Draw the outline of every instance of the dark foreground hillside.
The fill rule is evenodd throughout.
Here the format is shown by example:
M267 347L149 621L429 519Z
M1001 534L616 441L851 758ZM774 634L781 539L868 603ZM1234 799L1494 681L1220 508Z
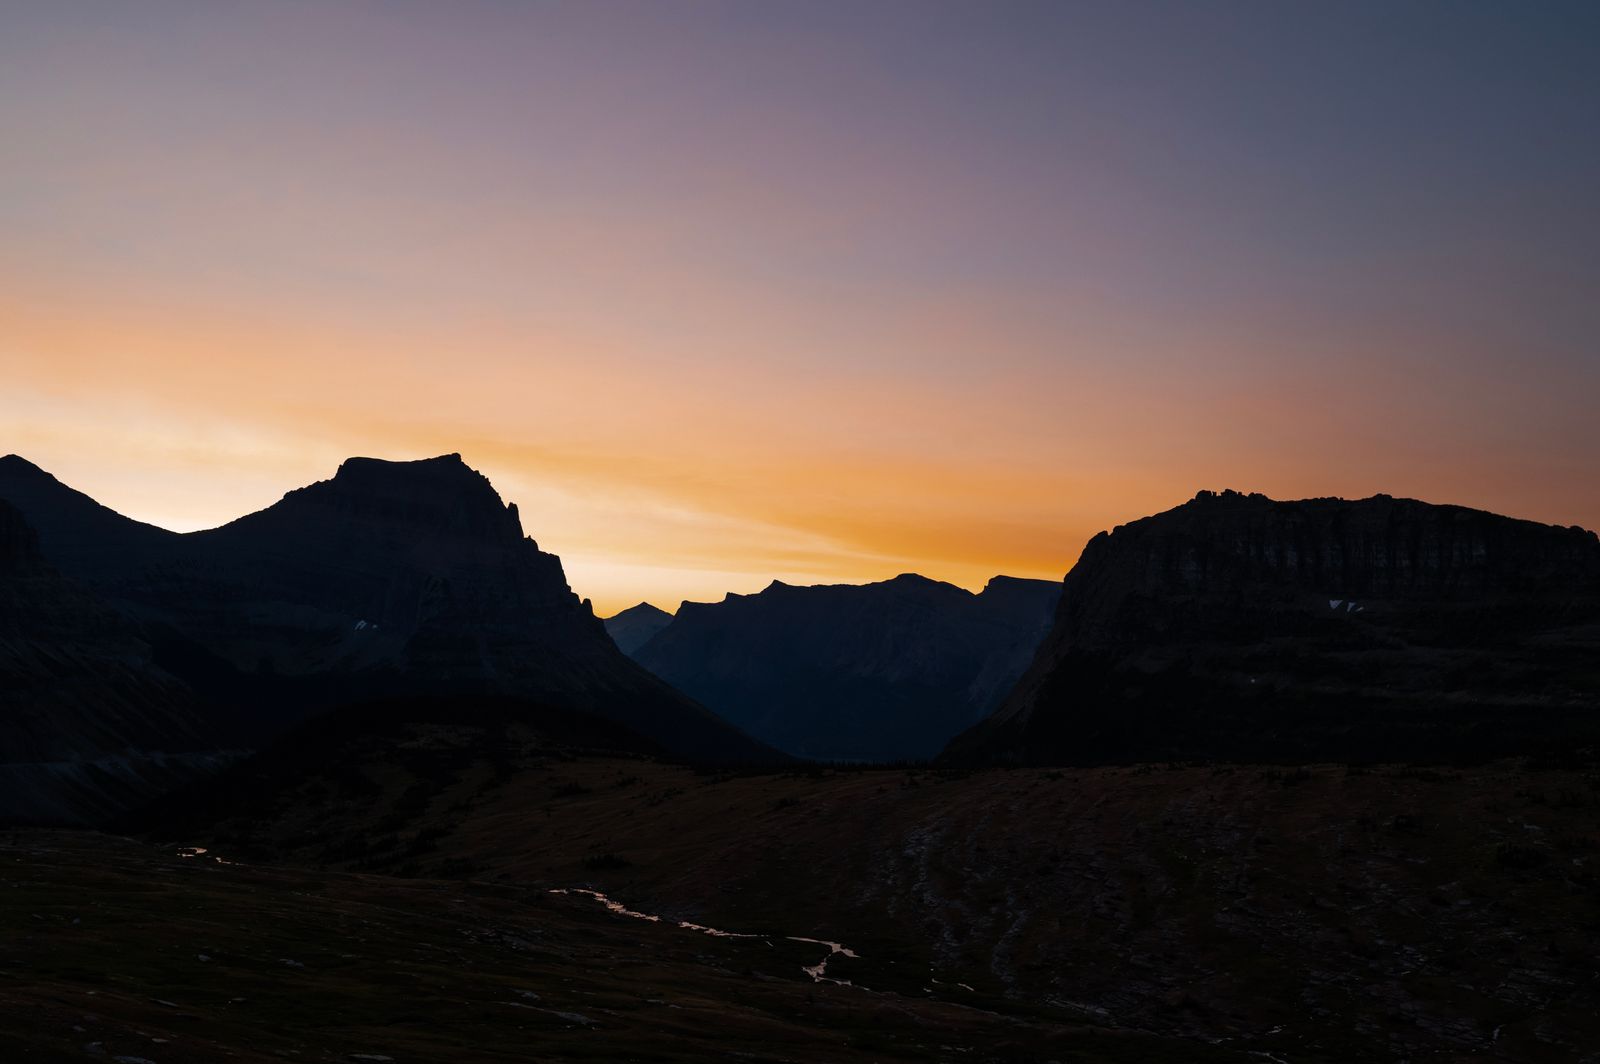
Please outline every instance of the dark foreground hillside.
M248 801L209 825L204 809L146 829L161 853L196 844L232 860L360 875L298 878L292 902L260 882L250 904L323 912L346 883L440 898L579 887L601 890L634 910L759 937L727 941L607 913L588 896L561 895L563 919L594 920L597 949L612 935L689 953L766 993L800 974L795 993L846 1013L802 1013L880 1059L1071 1059L1081 1045L1010 1051L999 1027L965 1042L925 1024L918 1002L936 1000L1032 1024L1079 1026L1178 1039L1195 1058L1220 1050L1292 1060L1580 1060L1600 1042L1600 878L1600 771L1593 765L1506 761L1468 768L1214 765L1046 769L813 771L763 775L705 774L643 758L586 754L531 739L505 757L482 757L475 728L414 727L396 744L355 744L308 771L260 774ZM826 973L857 985L812 989L779 944L741 949L775 935L838 941L858 956L832 958ZM592 963L606 968L596 979L680 979L643 953L593 955L579 945L564 945L565 979ZM129 925L104 932L138 951L145 940ZM772 1050L769 1059L816 1059L805 1051ZM173 907L215 904L175 891ZM855 1029L854 1008L866 1009L867 1035ZM584 1010L565 996L550 1008Z
M827 948L771 935L739 940L613 916L584 896L554 895L541 887L330 873L216 862L105 835L27 831L0 835L0 1060L179 1063L308 1061L324 1062L659 1061L843 1062L960 1060L1163 1061L1245 1060L1242 1054L1152 1035L1111 1031L1067 1014L1026 1008L996 1012L928 995L870 991L812 980L803 969L817 964Z

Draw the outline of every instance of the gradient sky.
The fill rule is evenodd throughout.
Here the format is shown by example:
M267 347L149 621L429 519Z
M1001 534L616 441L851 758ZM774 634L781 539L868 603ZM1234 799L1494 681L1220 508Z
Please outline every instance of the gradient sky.
M861 581L913 570L975 588L996 572L1060 578L1093 532L1224 486L1288 497L1389 492L1596 528L1600 516L1600 4L1500 3L612 3L0 2L0 452L16 451L126 514L177 529L203 528L262 507L356 454L407 459L456 450L491 479L602 614L646 598L663 605L789 582Z

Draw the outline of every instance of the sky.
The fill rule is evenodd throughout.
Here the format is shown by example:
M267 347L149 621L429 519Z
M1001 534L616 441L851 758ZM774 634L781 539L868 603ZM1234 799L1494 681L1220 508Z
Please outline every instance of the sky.
M1600 5L1484 3L800 2L357 3L0 1L0 443L127 515L182 531L218 525L332 473L351 454L403 459L458 451L520 509L524 525L603 615L645 599L666 607L787 582L863 582L914 571L977 589L995 573L1060 579L1095 532L1224 487L1286 498L1386 493L1600 527Z

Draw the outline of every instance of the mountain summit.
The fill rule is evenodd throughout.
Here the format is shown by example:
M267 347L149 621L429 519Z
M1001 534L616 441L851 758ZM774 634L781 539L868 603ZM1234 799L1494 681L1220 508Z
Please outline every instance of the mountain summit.
M995 714L951 744L953 759L1040 761L1183 757L1402 758L1524 750L1558 737L1595 732L1600 718L1600 541L1593 532L1517 520L1481 511L1380 495L1356 501L1331 498L1286 502L1228 491L1202 492L1183 506L1094 536L1065 580L1055 623L1027 674Z
M659 632L672 622L673 615L647 602L642 602L606 619L604 623L608 632L621 650L630 656Z
M451 454L415 461L394 461L357 457L342 462L334 477L287 493L281 503L264 512L284 516L288 527L298 528L320 521L339 521L408 528L415 535L505 544L525 538L515 504L504 504L487 477L467 466L459 454ZM253 515L233 524L240 525L263 515Z
M437 680L471 681L509 692L555 694L584 673L604 672L614 661L591 609L569 590L559 559L524 535L516 507L504 504L489 482L454 454L410 463L357 458L344 461L334 478L289 492L272 507L191 537L194 557L225 602L250 605L234 615L234 642L214 648L241 668L255 668L265 653L276 672L320 671L343 660L355 665L394 664L428 686Z

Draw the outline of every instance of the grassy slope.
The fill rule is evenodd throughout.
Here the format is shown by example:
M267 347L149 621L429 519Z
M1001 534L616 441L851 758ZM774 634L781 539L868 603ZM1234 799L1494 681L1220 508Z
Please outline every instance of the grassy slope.
M1025 1009L1004 1017L959 1004L813 983L800 970L817 959L818 948L794 942L726 939L613 916L587 899L527 888L230 864L176 857L169 849L103 835L26 831L0 836L0 1058L9 1061L351 1061L669 1061L1126 1060L1240 1059L1238 1054L1051 1019Z
M736 930L840 939L862 955L829 971L907 1001L935 997L1015 1015L1082 1021L1303 1059L1386 1059L1423 1052L1450 1058L1571 1059L1600 1042L1600 993L1593 974L1600 947L1600 778L1590 768L1540 769L1509 762L1467 769L1156 767L972 772L871 771L709 776L639 758L564 755L535 745L483 759L465 729L417 728L397 756L392 745L355 750L248 803L249 814L173 838L252 859L411 876L455 877L511 887L596 886L635 907Z

